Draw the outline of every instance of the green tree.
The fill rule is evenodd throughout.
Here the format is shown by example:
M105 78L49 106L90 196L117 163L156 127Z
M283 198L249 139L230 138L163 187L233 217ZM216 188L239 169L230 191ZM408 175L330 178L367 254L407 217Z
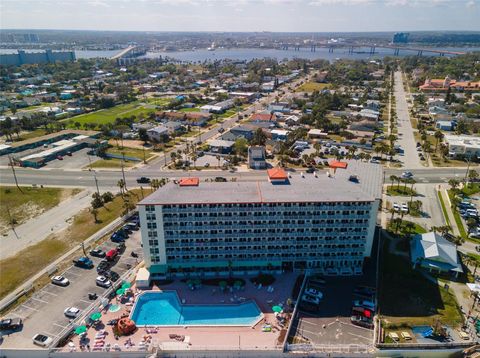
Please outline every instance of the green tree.
M267 137L262 128L258 128L254 133L252 140L252 144L255 145L259 145L264 146L266 142Z

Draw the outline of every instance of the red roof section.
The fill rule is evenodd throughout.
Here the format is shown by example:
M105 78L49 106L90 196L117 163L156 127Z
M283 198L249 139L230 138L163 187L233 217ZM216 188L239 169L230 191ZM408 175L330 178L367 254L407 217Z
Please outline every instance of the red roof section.
M276 121L276 117L274 114L266 113L254 113L250 118L251 121Z
M339 161L332 161L329 163L329 167L337 169L337 168L346 169L348 165L348 163Z
M197 177L190 177L186 178L183 178L179 180L179 186L198 186L199 184L199 178Z
M268 175L270 180L287 180L288 178L288 177L286 173L283 169L279 168L275 168L267 170Z

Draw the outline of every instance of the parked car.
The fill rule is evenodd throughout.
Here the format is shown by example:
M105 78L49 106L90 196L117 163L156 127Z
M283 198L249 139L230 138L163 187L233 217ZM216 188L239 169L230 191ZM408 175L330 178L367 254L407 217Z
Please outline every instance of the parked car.
M323 297L323 293L320 291L314 288L307 288L305 292L305 294L307 294L319 298L317 299L322 299Z
M111 241L116 243L123 242L125 241L125 237L117 232L114 232L111 237Z
M117 249L118 253L123 253L125 251L126 247L125 243L121 242L122 243L117 244L116 251Z
M219 134L220 133L222 133L226 130L222 127L218 129Z
M399 205L400 204L394 203L393 204L393 210L396 211L400 211L401 209Z
M75 266L83 268L89 269L94 267L92 260L87 257L79 257L81 258L74 259L73 262Z
M102 258L105 257L106 253L102 250L98 248L94 249L89 252L91 256L96 257Z
M401 211L404 213L408 213L409 211L408 205L406 203L402 203L401 207Z
M142 184L149 184L151 180L149 179L151 178L145 177L139 177L141 178L137 178L137 183Z
M96 282L97 286L103 287L104 288L108 288L112 286L111 280L110 282L105 276L99 276L96 278Z
M23 323L22 319L18 318L6 318L1 320L0 321L0 330L17 330L21 328L23 324Z
M53 276L51 279L51 283L59 286L63 286L64 287L69 285L69 280L66 278L62 276Z
M57 155L56 158L56 159L61 160L63 160L63 157L61 155Z
M36 334L32 339L34 344L44 347L48 347L53 341L54 340L50 337L46 335L40 334Z
M369 309L373 311L375 310L375 306L373 302L372 301L364 300L357 300L353 301L353 306L362 307L368 308Z
M76 307L69 307L64 310L64 315L69 318L76 318L80 313L80 309Z
M138 223L132 222L129 222L123 226L126 227L133 231L137 231L139 228L139 227Z
M116 282L120 277L118 273L114 271L110 270L106 270L102 275L106 277L108 279L113 282Z
M118 251L116 249L112 249L107 252L105 257L107 261L114 261L115 259L118 255Z
M309 167L308 169L307 167L306 173L310 173L311 174L315 172L315 168L311 167Z
M223 177L215 177L215 182L227 182L227 179Z
M316 305L320 304L320 298L317 297L309 294L305 294L303 295L302 296L302 301L304 301L311 304L316 304Z

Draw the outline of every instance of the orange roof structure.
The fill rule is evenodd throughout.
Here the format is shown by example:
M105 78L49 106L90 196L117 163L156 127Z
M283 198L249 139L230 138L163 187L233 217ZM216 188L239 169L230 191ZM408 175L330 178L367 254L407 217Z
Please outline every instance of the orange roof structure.
M332 161L329 163L329 167L331 168L338 169L338 168L345 169L347 168L348 164L347 162L336 161Z
M190 177L186 178L183 178L179 180L179 186L198 186L199 184L199 178L197 177Z
M281 168L274 168L267 170L267 172L268 175L270 180L287 180L288 178L288 176L285 171Z

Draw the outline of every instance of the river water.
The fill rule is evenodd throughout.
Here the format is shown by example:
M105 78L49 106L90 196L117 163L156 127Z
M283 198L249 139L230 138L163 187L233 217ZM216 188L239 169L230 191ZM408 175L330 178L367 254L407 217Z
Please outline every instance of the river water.
M353 53L349 53L348 48L341 48L335 49L333 53L329 52L328 48L317 48L314 53L308 48L301 48L299 52L292 49L287 50L271 49L247 48L231 48L233 49L220 48L213 51L203 49L184 51L160 52L149 52L141 58L148 58L169 57L180 61L193 62L200 62L227 59L238 61L266 58L273 58L278 60L299 58L312 60L317 59L323 59L331 61L338 59L358 59L371 60L380 59L386 56L394 56L394 49L376 48L375 53L370 55L370 47L364 48L355 48ZM76 59L101 58L109 58L121 51L118 50L75 50ZM452 47L448 48L435 48L435 49L461 52L480 51L480 48L456 48ZM416 55L417 51L401 50L399 54L400 57L411 55ZM17 49L0 49L0 54L17 53ZM424 56L438 56L440 55L424 52ZM26 52L36 52L45 50L27 49Z

